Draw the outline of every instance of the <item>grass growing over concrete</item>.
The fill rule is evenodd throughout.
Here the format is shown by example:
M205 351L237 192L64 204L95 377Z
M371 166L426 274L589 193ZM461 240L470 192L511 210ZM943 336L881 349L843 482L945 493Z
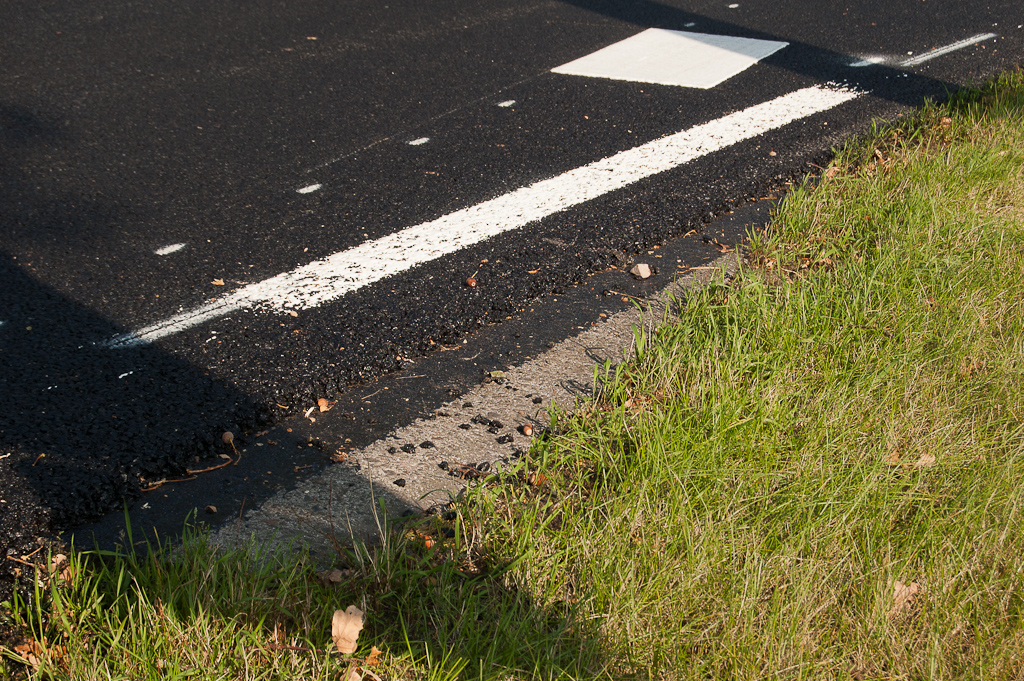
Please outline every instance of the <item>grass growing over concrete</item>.
M1015 73L844 149L820 178L792 192L766 232L754 234L738 278L691 294L676 316L650 335L637 332L637 358L602 372L598 394L572 414L558 413L551 436L536 443L517 479L477 487L447 516L389 535L382 546L339 552L341 572L321 578L301 552L218 551L197 534L178 550L121 556L71 553L67 561L41 571L38 591L10 604L8 619L22 631L23 645L5 650L33 678L346 679L349 674L392 679L519 678L1020 678L1024 671L1024 538L1020 519L1024 488L1024 74ZM330 652L330 613L353 603L368 612L355 661Z

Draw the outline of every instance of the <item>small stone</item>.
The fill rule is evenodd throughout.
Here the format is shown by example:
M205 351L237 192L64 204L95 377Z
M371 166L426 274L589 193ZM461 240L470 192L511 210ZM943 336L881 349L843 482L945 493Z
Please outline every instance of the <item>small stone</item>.
M449 465L447 461L441 461L438 465L439 469L447 471L449 469Z
M464 402L462 406L462 408L464 408L468 409L473 408L473 404L470 402Z
M471 424L467 423L463 423L465 424L461 424L458 426L460 429L467 430L471 429Z
M393 484L399 487L403 487L403 489L406 485L406 480L401 478L394 481Z
M629 272L640 279L645 279L651 277L651 272L650 268L647 264L643 263L637 263Z
M399 451L398 450L397 448L393 446L389 446L386 451L390 454L395 454Z
M513 442L514 438L511 434L506 434L501 436L496 439L497 443L501 444L505 444Z
M492 428L496 428L500 429L504 427L503 423L498 420L492 420L488 423Z
M404 452L408 453L412 453L415 451L416 447L415 445L410 443L410 444L403 445L400 449Z
M536 397L532 399L533 404L540 404L543 402L543 398L539 397Z
M494 427L492 426L487 429L489 433L493 434L497 434L500 432L500 428Z
M420 448L427 449L434 448L435 444L431 441L427 440L429 441L425 441L420 444Z
M478 463L474 466L477 470L483 473L490 471L491 467L490 463L486 461Z

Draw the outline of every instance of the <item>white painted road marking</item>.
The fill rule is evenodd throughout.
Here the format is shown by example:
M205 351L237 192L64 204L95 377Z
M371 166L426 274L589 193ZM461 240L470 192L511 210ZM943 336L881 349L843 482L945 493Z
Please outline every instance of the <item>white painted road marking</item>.
M904 61L900 65L904 67L908 67L915 66L935 58L967 47L998 36L994 33L977 34L972 37L938 48Z
M496 105L500 107L506 107L504 108L510 107L516 103L515 100L509 100L501 102Z
M300 188L295 191L301 194L306 194L314 192L318 190L322 187L322 184L317 183Z
M181 250L187 245L184 243L176 243L155 250L154 253L161 256L167 255Z
M707 89L711 88L743 71L764 58L787 46L786 42L764 40L651 28L631 37L553 69L553 73Z
M419 146L424 144L430 141L430 138L426 137L422 137L424 138L419 138L408 142L409 145Z
M895 62L898 67L913 67L933 59L990 39L998 37L996 33L983 33L935 49L917 56ZM865 57L848 65L852 67L858 68L883 64L890 60L880 55L874 55ZM907 55L912 55L913 51L908 51Z
M219 299L138 330L106 341L107 347L125 347L162 338L240 309L264 306L280 309L309 309L396 274L554 214L808 116L829 110L859 96L861 92L834 86L816 86L805 88L692 128L660 138L484 202L334 254L263 281L236 290Z

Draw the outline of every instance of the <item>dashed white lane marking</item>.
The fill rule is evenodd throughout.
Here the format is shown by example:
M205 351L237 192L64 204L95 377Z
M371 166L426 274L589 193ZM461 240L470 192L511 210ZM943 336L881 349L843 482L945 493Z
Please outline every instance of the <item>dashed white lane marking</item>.
M907 67L915 66L935 58L996 37L998 35L994 33L985 33L976 35L930 51L907 60L902 61L900 66Z
M182 250L187 245L184 243L177 243L159 248L153 252L157 255L164 256Z
M322 184L316 183L297 189L297 193L306 194L314 192L318 190L322 187Z
M784 42L651 28L631 37L553 69L553 73L707 89L713 87L745 70L754 64L788 45Z
M513 106L516 102L515 100L507 100L497 104L497 106L501 107L505 107L505 108Z
M107 347L125 347L162 338L240 309L261 306L279 309L309 309L396 274L528 224L808 116L828 110L859 96L861 92L834 86L815 86L804 88L723 117L643 144L487 201L334 254L263 281L239 288L219 299L104 343Z
M430 138L426 137L422 137L424 138L419 138L408 142L409 145L417 146L422 145L430 141Z

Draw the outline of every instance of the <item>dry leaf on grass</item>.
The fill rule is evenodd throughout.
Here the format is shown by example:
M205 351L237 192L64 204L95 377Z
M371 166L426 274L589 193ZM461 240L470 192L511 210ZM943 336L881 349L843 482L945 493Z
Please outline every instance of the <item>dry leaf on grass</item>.
M336 610L333 615L332 626L332 637L339 652L346 654L351 654L355 652L359 633L363 627L364 613L354 605L350 605L346 610Z
M928 452L924 452L919 459L914 465L919 468L930 467L935 465L936 461L936 457Z
M28 642L14 647L14 652L18 654L28 664L37 670L42 662L41 657L43 654L42 646L35 640L29 640Z
M344 676L344 681L362 681L362 677L359 673L356 666L354 664L350 664Z
M891 615L895 616L910 608L916 595L922 590L918 583L912 582L905 584L897 580L894 585L893 604Z
M375 646L372 646L370 655L366 659L364 662L365 665L371 667L376 666L381 663L380 656L382 651Z

